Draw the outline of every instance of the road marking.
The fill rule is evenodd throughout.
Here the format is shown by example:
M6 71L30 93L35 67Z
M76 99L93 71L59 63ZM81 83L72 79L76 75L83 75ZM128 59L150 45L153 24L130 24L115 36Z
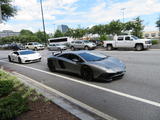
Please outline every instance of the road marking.
M44 73L55 76L62 78L78 83L91 87L101 90L115 94L121 96L132 99L133 100L134 100L145 103L158 107L160 107L160 103L153 101L138 97L134 96L124 93L114 90L106 88L101 87L96 85L81 81L71 78L64 76L54 73L49 72L35 68L30 67L18 64L12 63L6 61L0 60L2 62L3 62L15 65L26 68L30 69Z
M41 83L26 76L16 72L13 73L18 77L18 75L25 84L28 80L29 81L31 81L31 82L36 84L37 85L42 87L54 93L55 93L60 96L66 99L75 104L80 106L85 109L91 112L92 113L93 113L105 119L110 120L117 120L117 119L106 114L88 105L82 102L78 101L78 100L71 97L61 92L46 85ZM23 78L26 78L27 78L27 81L25 80L24 82ZM29 82L28 84L30 84ZM34 84L33 85L34 87Z

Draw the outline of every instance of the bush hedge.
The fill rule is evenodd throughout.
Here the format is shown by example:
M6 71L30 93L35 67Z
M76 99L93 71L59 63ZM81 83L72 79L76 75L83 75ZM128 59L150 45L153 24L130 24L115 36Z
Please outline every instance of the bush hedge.
M31 93L29 89L27 88L14 77L7 73L1 70L0 71L0 120L10 120L14 119L19 115L27 110L28 110L27 103L28 98L30 94Z
M158 44L158 40L152 40L152 45Z

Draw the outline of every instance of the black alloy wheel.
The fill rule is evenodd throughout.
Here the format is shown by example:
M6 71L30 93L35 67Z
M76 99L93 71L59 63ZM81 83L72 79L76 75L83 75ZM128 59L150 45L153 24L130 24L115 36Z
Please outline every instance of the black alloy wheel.
M20 57L18 57L18 61L21 65L22 62Z
M91 81L93 80L93 72L90 68L85 66L86 67L83 67L81 71L81 75L84 80Z
M11 57L9 55L8 58L9 62L12 62Z
M55 72L56 70L55 65L51 62L53 61L49 61L48 63L48 67L51 72Z

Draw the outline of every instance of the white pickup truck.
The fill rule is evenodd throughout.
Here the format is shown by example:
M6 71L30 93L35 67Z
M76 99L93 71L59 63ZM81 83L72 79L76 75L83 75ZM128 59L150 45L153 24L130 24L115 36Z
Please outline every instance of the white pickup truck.
M141 39L135 36L131 35L122 35L120 36L115 36L114 40L112 40L104 41L104 48L105 46L107 50L111 50L115 48L134 48L138 51L140 51L144 49L150 48L152 44L151 40L149 39Z

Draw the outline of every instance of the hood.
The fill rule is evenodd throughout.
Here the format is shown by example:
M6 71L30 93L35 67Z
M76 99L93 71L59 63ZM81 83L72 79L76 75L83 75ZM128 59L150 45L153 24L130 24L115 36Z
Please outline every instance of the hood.
M143 41L143 42L147 41L151 41L151 39L138 39L139 41Z
M34 58L32 59L36 58L34 59L41 57L39 53L33 53L35 54L22 55L19 56L24 57L25 57L29 59L31 59Z
M106 69L107 70L111 70L115 72L121 71L125 71L126 66L125 65L123 62L116 58L112 57L108 57L100 61L90 61L89 63L95 66L100 67L101 67L105 70Z

